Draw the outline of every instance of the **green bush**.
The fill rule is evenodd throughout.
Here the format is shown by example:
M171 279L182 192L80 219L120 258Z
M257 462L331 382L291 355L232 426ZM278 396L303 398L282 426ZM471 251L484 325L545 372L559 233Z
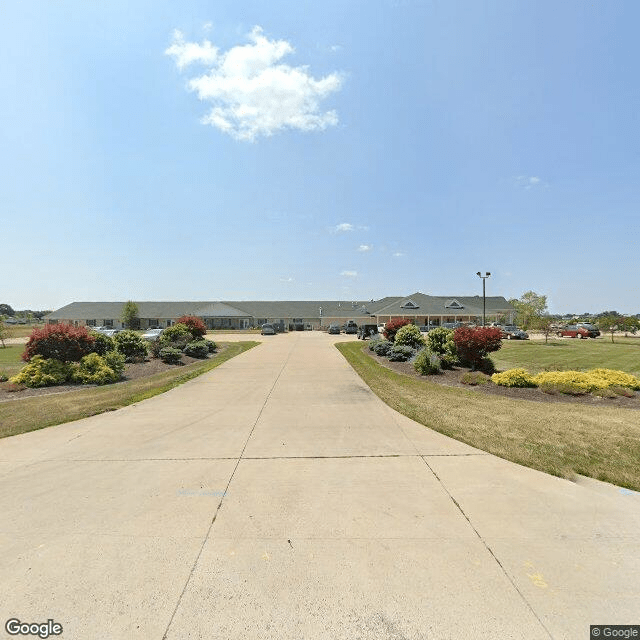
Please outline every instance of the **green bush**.
M16 384L23 384L29 387L41 387L59 385L63 384L71 378L73 368L71 364L60 361L52 358L46 359L39 355L34 355L26 366L15 376L9 381Z
M629 398L635 397L635 392L630 389L618 385L614 385L609 388L617 395L627 397L631 397Z
M576 396L580 395L584 395L588 393L587 389L581 384L573 382L543 382L539 384L539 389L545 393L553 395L559 393Z
M460 380L461 383L473 386L486 384L489 382L489 378L484 374L480 372L476 371L477 372L466 372L461 375Z
M380 356L388 356L390 351L393 346L393 343L387 340L379 340L376 344L374 348L375 353Z
M369 345L368 346L369 350L375 352L376 348L376 347L382 340L383 339L379 337L377 338L373 338L369 341Z
M178 364L181 360L182 355L182 351L174 347L162 347L159 352L159 356L162 361L169 364Z
M441 359L443 368L450 368L454 366L458 360L456 348L454 340L454 331L443 327L438 327L430 330L427 334L426 341L428 349L433 353L437 354Z
M217 349L217 346L215 342L211 340L206 340L207 345L209 353L215 353Z
M160 336L160 340L166 345L168 343L173 343L184 342L182 347L186 346L187 343L192 341L192 334L188 327L185 324L177 323L163 330Z
M107 353L116 349L116 344L112 337L106 335L100 332L92 331L91 330L90 334L94 339L92 351L103 357Z
M529 372L522 368L514 368L501 373L493 374L491 378L494 383L501 386L510 387L521 387L519 388L533 387L537 386Z
M114 350L106 353L103 358L107 366L111 368L117 375L119 380L121 378L125 368L125 357L119 352Z
M425 346L425 340L417 326L413 324L408 324L398 329L395 336L394 344L408 346L414 349L419 349Z
M8 381L9 378L8 377L4 372L0 372L0 382L4 382Z
M123 355L127 362L136 362L144 360L148 353L147 344L138 333L130 330L126 330L120 332L115 335L114 339L117 351Z
M603 389L597 389L592 392L593 395L596 396L609 399L617 397L617 394L610 388L605 388Z
M414 361L414 369L422 375L430 375L439 373L441 370L441 360L439 356L431 352L426 348L419 351Z
M203 359L208 357L209 349L207 345L205 340L200 340L191 342L186 345L183 350L184 354L190 357Z
M94 384L101 385L115 382L119 380L121 375L108 365L106 359L95 352L83 357L78 365L75 366L72 376L73 381L83 384Z
M388 359L391 361L398 361L403 362L408 360L414 355L414 350L410 346L404 345L396 345L394 344L390 350L388 354Z

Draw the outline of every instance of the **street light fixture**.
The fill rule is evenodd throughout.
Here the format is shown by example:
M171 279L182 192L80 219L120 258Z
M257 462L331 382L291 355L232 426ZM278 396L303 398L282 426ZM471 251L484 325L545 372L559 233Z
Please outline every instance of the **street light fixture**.
M486 309L486 301L485 282L487 278L491 276L491 272L485 272L484 277L479 270L476 275L482 279L483 285L483 309L482 326L485 327Z

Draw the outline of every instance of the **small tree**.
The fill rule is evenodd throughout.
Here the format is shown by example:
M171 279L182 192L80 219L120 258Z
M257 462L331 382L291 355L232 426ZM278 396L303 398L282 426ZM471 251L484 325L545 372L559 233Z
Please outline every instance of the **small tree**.
M139 311L138 306L134 301L128 300L124 305L122 310L121 319L123 324L126 328L131 329L138 328L139 324L139 316L138 318Z
M6 326L2 320L0 318L0 341L2 344L2 349L6 346L4 341L8 334L8 330Z
M206 335L206 326L203 321L199 317L193 316L183 316L178 318L176 322L178 324L184 324L189 330L194 339L197 339Z
M395 336L398 330L402 327L413 323L408 319L394 319L387 323L383 332L384 337L388 340L392 342L395 340Z
M547 344L549 335L552 333L553 319L549 316L536 316L532 318L530 328L540 331L544 334L545 338L545 344Z
M473 370L482 367L484 361L487 357L488 353L499 350L502 346L501 333L500 329L496 327L460 327L454 331L454 341L459 356L462 361L470 364Z
M633 317L627 317L617 314L609 314L598 319L598 327L604 332L610 332L612 344L614 341L614 334L616 331L620 331L636 333L640 325L639 324L637 319Z
M518 299L513 299L509 301L517 312L517 324L526 329L531 326L531 322L534 317L543 315L547 308L547 297L536 293L532 291L527 291Z

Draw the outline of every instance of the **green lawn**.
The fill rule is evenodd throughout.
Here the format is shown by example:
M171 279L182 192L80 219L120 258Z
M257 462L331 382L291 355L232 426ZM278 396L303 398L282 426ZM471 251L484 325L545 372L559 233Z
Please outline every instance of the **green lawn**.
M588 406L572 403L544 403L487 395L477 391L441 386L436 383L399 374L378 364L361 343L348 342L335 345L372 390L391 407L412 419L434 430L505 459L555 475L570 478L577 473L640 491L640 410ZM510 354L524 354L517 348L538 348L539 345L509 344L504 352ZM528 359L518 364L528 364Z
M18 373L25 363L21 360L21 356L25 349L24 345L9 345L4 348L3 349L0 344L0 373L4 373L9 377Z
M113 410L141 401L164 392L213 369L232 358L260 344L258 341L227 343L222 351L208 360L172 369L152 376L100 387L91 387L64 393L37 396L0 402L0 438L27 432Z
M613 345L609 339L581 340L565 338L566 339L550 339L547 345L544 340L504 341L501 349L490 356L499 370L521 367L535 373L546 370L586 370L598 367L620 370L638 376L640 375L640 339L632 338L617 338Z

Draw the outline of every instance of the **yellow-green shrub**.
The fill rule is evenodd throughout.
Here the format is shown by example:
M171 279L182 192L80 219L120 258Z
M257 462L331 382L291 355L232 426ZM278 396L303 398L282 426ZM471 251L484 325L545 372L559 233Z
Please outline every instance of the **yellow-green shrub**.
M73 380L82 384L94 384L101 385L115 382L121 378L121 372L116 370L107 364L106 357L99 356L96 352L83 357L80 362L75 368L72 375ZM123 361L124 357L120 354L117 354Z
M41 387L59 385L64 384L72 376L72 365L53 358L46 359L39 355L34 355L26 366L15 376L9 381L16 384L23 384L29 387Z
M597 368L589 371L589 373L602 379L608 383L608 386L617 386L631 389L640 390L640 378L634 376L623 371L613 370L602 368Z
M531 375L524 368L514 368L501 373L492 374L491 379L495 384L508 387L535 387L536 385Z
M570 384L586 392L591 392L595 390L608 388L612 386L616 386L634 389L640 389L640 380L637 378L624 372L600 368L591 370L587 372L571 371L564 371L546 372L540 373L533 377L533 380L538 386L545 383L557 385Z

